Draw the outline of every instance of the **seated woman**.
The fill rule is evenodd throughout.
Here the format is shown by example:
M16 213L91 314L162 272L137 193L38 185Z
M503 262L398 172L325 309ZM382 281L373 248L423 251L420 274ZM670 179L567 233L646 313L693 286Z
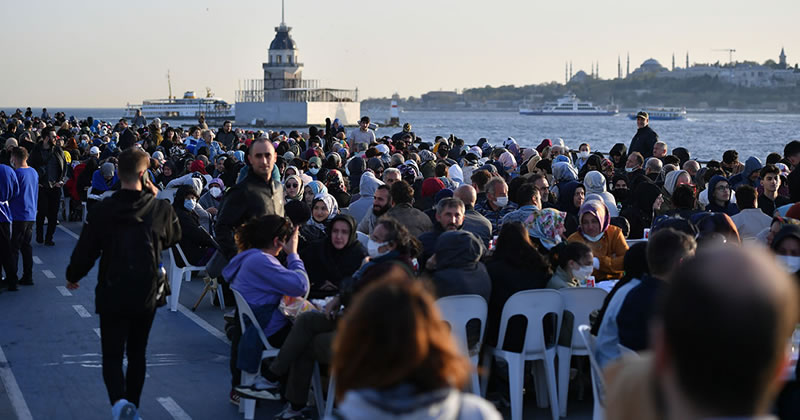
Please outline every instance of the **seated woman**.
M350 276L359 268L367 254L365 249L357 239L355 220L349 215L337 215L331 221L325 238L310 243L299 255L306 265L311 285L310 298L323 298L337 293L343 279Z
M206 230L200 227L199 217L194 211L198 198L193 187L186 185L182 185L177 189L173 202L173 207L178 217L181 227L182 235L179 244L187 260L190 265L199 266L205 265L210 259L215 251L217 244ZM179 267L183 267L183 262L175 248L172 251L176 262Z
M571 181L564 184L560 189L556 207L561 211L566 213L565 222L566 235L571 235L578 230L579 221L578 216L579 211L584 202L585 196L585 189L584 185L576 181Z
M335 216L339 214L339 210L338 205L334 197L326 193L317 195L312 202L311 210L312 216L310 220L306 223L315 226L324 232L327 232L331 221Z
M484 335L486 345L495 346L498 340L498 334L503 307L508 299L514 294L520 291L534 289L542 289L546 286L552 273L549 264L530 240L528 232L521 223L514 222L503 224L498 237L496 248L486 265L491 281L491 293L488 305L488 313ZM509 322L504 346L504 350L520 352L523 344L525 323L523 319L512 318Z
M567 241L574 242L582 242L591 248L593 256L599 260L599 264L592 273L597 281L621 278L623 273L624 256L628 249L626 241L620 228L610 224L610 219L605 204L598 200L589 200L582 205L578 215L580 223L579 231L569 236Z
M461 419L502 419L493 406L478 396L461 392L468 380L471 367L450 334L448 326L443 322L432 296L425 291L421 283L412 280L404 270L396 268L386 275L385 279L364 290L344 319L334 342L333 374L336 378L336 396L340 403L338 410L344 418L363 419L418 418Z
M309 283L303 262L297 253L298 229L286 218L275 215L265 215L252 220L239 227L234 235L239 252L223 270L224 277L231 280L231 288L240 293L255 315L270 345L280 348L293 326L279 309L279 303L283 296L304 296L309 288ZM265 389L258 386L240 386L240 370L256 372L261 361L261 350L248 352L246 359L239 359L240 348L252 347L253 335L244 330L241 336L235 335L231 347L231 366L234 388L241 394L258 398ZM277 258L282 250L287 256L287 267L283 266ZM257 333L254 341L259 340Z
M569 287L580 287L585 285L586 280L591 274L593 270L593 254L591 249L583 243L575 241L576 242L563 242L554 248L551 254L551 260L555 271L549 280L546 285L547 288L558 289Z
M562 235L565 231L564 221L567 213L550 208L546 208L541 210L533 212L524 223L526 229L530 238L530 242L534 245L541 255L548 255L551 249L563 241Z

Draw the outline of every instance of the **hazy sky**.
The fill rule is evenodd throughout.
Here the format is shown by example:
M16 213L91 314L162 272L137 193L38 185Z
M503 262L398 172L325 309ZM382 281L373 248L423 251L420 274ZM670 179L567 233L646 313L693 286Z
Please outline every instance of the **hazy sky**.
M397 91L401 96L417 96L430 90L564 81L564 62L572 59L574 73L599 60L601 78L616 77L618 56L631 52L631 70L651 56L669 68L673 51L680 67L688 50L692 62L728 61L728 53L711 51L717 48L736 48L735 60L774 60L784 45L790 63L800 62L800 43L796 32L800 0L743 1L673 0L659 2L502 0L484 1L286 0L286 19L298 48L306 79L320 79L327 87L359 88L361 98L388 96ZM120 107L149 98L167 97L166 72L170 69L175 96L191 89L202 95L207 85L218 95L233 103L239 80L263 77L261 66L280 19L280 0L110 0L0 0L0 36L5 47L0 68L0 106Z

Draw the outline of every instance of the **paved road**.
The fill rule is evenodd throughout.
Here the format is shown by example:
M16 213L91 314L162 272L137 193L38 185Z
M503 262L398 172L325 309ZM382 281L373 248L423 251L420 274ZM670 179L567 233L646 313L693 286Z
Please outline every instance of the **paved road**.
M20 286L20 292L4 292L0 294L0 419L27 419L89 420L110 418L110 406L102 378L98 317L94 312L94 291L97 273L97 266L81 281L79 290L67 291L65 287L65 269L81 228L80 223L63 223L56 232L54 248L33 243L35 286ZM229 403L230 379L229 368L229 344L224 336L222 311L205 299L194 314L190 309L203 289L203 282L196 278L181 287L179 312L170 312L166 307L159 309L151 332L147 355L147 376L141 401L140 414L145 419L241 419L237 407ZM570 418L591 418L591 389L587 388L587 401L570 401ZM281 408L280 402L261 402L256 411L256 419L271 419ZM536 408L532 398L526 398L525 418L549 418L549 410Z

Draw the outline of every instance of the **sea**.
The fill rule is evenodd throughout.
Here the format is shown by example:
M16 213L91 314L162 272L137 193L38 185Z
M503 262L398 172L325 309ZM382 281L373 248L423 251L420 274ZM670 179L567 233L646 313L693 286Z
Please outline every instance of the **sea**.
M465 140L467 145L475 144L480 138L486 138L493 144L500 144L509 137L513 137L522 147L535 147L544 139L562 139L567 146L577 149L581 143L589 143L593 151L608 152L615 143L629 144L636 131L636 122L622 113L615 116L525 116L512 111L506 112L407 111L400 114L401 124L409 121L414 132L426 141L431 141L437 136L448 136L452 134ZM782 153L784 144L792 140L800 140L800 114L689 113L688 119L671 121L651 121L650 125L667 144L670 150L679 147L686 147L694 158L701 160L720 159L725 150L736 149L742 162L749 156L756 156L763 161L770 152ZM89 116L106 121L115 122L124 115L124 108L47 108L51 114L61 111L80 120ZM399 131L400 127L391 127L383 125L389 118L388 107L386 113L370 114L372 121L378 124L377 136L391 135ZM271 127L266 129L291 131L292 127ZM5 108L5 112L10 115L16 110ZM175 125L188 124L184 121L170 124ZM41 112L41 108L32 107L37 112Z

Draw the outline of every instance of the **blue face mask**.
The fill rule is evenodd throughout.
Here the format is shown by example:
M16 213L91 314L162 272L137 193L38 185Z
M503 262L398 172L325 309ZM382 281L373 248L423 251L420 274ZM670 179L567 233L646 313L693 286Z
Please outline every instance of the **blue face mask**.
M184 202L184 207L189 211L193 211L193 210L195 207L195 201L190 199L186 199Z
M84 140L80 142L80 148L85 148L88 144L88 142Z

